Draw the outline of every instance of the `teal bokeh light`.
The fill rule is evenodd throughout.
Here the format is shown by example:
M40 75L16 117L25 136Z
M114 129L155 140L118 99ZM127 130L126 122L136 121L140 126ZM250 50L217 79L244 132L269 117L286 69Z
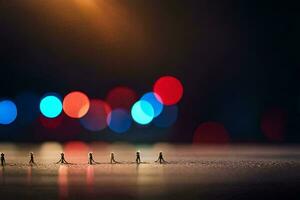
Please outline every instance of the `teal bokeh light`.
M13 101L7 100L3 100L1 101L0 102L0 124L6 125L11 123L16 119L17 115L17 108Z
M134 120L136 122L142 125L144 125L148 124L153 120L154 116L154 110L151 104L148 102L144 100L139 100L132 106L131 113L132 117Z
M62 111L62 104L61 100L57 97L53 95L48 95L44 97L43 97L40 103L40 110L43 115L48 118L54 118L58 116Z

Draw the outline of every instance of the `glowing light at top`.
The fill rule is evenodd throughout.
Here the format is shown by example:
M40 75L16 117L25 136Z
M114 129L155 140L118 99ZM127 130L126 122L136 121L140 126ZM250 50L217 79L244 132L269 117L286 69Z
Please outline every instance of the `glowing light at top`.
M67 115L72 118L80 118L84 116L88 111L90 106L90 102L88 96L83 93L78 91L74 91L65 96L64 100L63 101L63 109L66 114Z
M176 78L172 76L163 76L156 81L153 88L153 91L161 97L161 100L164 105L173 105L179 102L183 95L183 87L180 81Z
M7 100L3 100L1 101L0 102L0 124L2 124L4 125L12 123L16 118L17 116L17 108L13 101Z

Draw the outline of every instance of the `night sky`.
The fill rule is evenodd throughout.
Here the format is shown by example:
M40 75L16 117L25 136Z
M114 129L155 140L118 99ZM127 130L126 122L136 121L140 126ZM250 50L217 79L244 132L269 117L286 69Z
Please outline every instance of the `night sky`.
M84 91L89 97L103 99L112 88L119 85L127 86L136 91L139 96L151 90L155 81L161 76L168 75L177 77L184 85L184 95L178 106L178 121L170 128L158 128L151 125L144 127L133 125L129 131L121 135L114 134L108 129L93 133L71 124L72 130L66 129L67 134L60 136L54 131L42 130L36 120L26 125L17 121L8 126L0 126L0 141L37 142L46 140L125 141L141 143L164 142L192 142L194 133L199 125L206 122L216 122L222 124L229 135L229 142L295 143L300 141L300 107L299 74L296 63L296 54L299 50L299 36L298 9L288 1L277 3L273 1L221 1L201 0L189 1L159 0L155 1L127 0L42 0L26 0L18 1L0 0L0 47L1 59L0 98L16 99L21 92L29 91L40 96L48 92L56 92L62 95L74 90ZM266 136L261 124L266 117L271 130L279 134L275 138Z

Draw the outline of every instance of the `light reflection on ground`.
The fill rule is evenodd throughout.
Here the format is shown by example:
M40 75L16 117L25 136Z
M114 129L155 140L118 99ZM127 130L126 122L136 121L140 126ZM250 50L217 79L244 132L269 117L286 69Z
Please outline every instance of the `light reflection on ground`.
M6 157L7 165L0 169L0 192L4 197L25 199L34 197L45 199L76 199L80 198L99 199L139 199L143 198L164 199L172 197L174 199L194 199L199 197L214 199L220 199L219 193L225 198L237 192L244 192L254 194L259 190L277 191L269 194L276 196L278 191L282 190L292 195L296 192L299 185L300 173L300 147L252 146L205 146L179 145L175 146L166 144L147 145L137 146L126 144L112 144L98 143L74 145L67 144L67 152L72 152L71 148L84 147L83 155L76 153L66 153L66 161L73 161L71 165L54 164L60 159L60 152L66 149L64 145L56 143L47 143L39 145L16 145L10 144L0 145L0 151L7 152ZM96 165L87 165L87 150L93 151L94 159L102 164ZM165 158L170 163L162 165L154 163L157 158L159 151L163 151ZM141 158L144 163L139 165L134 164L136 150L141 150ZM28 151L34 151L36 165L31 166L27 164L29 160ZM113 150L115 157L122 164L109 164L109 155ZM274 184L285 185L279 190L273 190Z

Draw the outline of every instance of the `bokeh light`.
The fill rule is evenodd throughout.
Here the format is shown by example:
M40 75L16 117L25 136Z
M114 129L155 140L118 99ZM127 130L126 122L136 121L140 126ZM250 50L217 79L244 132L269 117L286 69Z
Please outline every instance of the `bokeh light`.
M229 135L227 131L221 123L215 122L206 122L201 124L197 127L197 128L194 134L193 141L193 143L197 144L200 143L212 143L225 144L229 142Z
M89 146L85 143L80 141L69 141L71 142L67 142L63 147L65 155L67 161L72 162L78 163L82 162L86 162L87 157L88 153L90 150Z
M10 100L1 100L0 103L0 124L6 125L11 123L16 119L17 115L17 108L15 104L15 103Z
M61 101L57 96L53 95L47 95L43 97L40 103L40 110L42 114L46 117L50 118L54 118L58 116L62 111L62 105Z
M262 116L261 121L261 129L262 131L269 140L278 142L283 140L286 129L287 117L287 115L285 111L279 108L272 108L270 109L265 111Z
M154 117L156 117L161 114L161 113L163 109L163 104L161 103L162 101L159 95L153 92L149 92L145 94L141 97L141 100L148 101L146 102L150 103L154 111Z
M137 95L135 91L127 87L123 86L118 86L120 87L116 87L109 91L109 92L106 98L106 102L110 105L112 109L120 108L125 109L128 111L132 108L131 107L133 104L137 99Z
M154 116L154 110L151 104L146 101L142 100L138 100L133 106L131 110L131 114L134 121L142 125L144 125L148 124L153 120Z
M41 145L39 151L37 153L40 155L39 160L40 160L44 163L51 163L52 165L52 160L57 158L57 154L58 156L62 151L62 145L60 143L54 142L46 142L42 144Z
M46 128L53 129L57 128L62 122L63 121L63 117L64 116L60 115L54 118L50 118L44 117L42 114L39 118L40 123Z
M88 112L84 117L80 119L81 124L87 129L91 131L98 131L103 129L107 127L107 117L111 110L110 106L105 102L101 100L95 99L94 99L90 101L90 107Z
M117 133L123 133L127 131L131 126L132 122L129 112L123 109L115 109L110 112L107 118L107 123L110 129Z
M158 127L165 128L172 126L176 121L178 116L178 107L175 105L171 106L164 106L162 113L157 117L153 119L153 124Z
M253 142L261 138L259 122L260 120L260 106L257 99L254 95L249 95L233 94L229 93L227 94L222 94L219 99L219 106L218 113L214 119L221 123L225 126L231 137L235 139L235 141L242 141Z
M63 101L63 109L66 114L67 115L72 118L80 118L82 117L88 112L90 104L89 98L83 93L78 91L74 91L66 95Z
M153 91L160 96L161 99L163 104L166 105L173 105L179 102L183 95L183 87L181 82L176 78L172 76L163 76L156 81L154 85Z
M39 105L40 97L36 94L32 92L28 91L25 92L23 92L17 95L16 99L16 103L18 112L18 117L17 122L22 125L27 125L27 124L32 122L39 117Z

